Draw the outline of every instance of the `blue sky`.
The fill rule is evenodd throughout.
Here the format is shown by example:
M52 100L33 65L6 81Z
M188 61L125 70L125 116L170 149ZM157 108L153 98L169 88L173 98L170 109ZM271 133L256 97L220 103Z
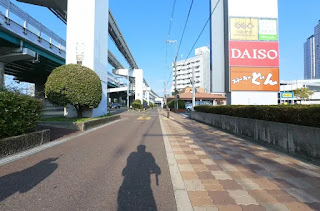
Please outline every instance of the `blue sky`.
M163 94L163 82L170 80L170 70L167 68L174 59L174 44L167 46L165 42L167 38L173 2L173 0L109 0L110 8L122 32L139 67L144 70L144 74L147 81L158 94ZM308 37L314 32L314 28L320 18L320 0L309 0L305 1L297 0L279 0L279 23L280 55L280 76L281 80L290 80L303 79L303 44ZM185 59L195 40L199 34L209 15L209 0L195 0L178 57L178 59L184 58ZM14 0L13 2L40 22L65 39L66 35L66 26L47 9L31 5L20 3ZM170 39L180 41L183 28L191 1L192 0L177 0L175 12L171 30ZM195 47L208 46L210 42L209 24ZM124 66L128 67L128 65L111 40L109 38L109 48L114 53ZM190 55L194 55L194 49ZM111 65L108 70L111 71Z

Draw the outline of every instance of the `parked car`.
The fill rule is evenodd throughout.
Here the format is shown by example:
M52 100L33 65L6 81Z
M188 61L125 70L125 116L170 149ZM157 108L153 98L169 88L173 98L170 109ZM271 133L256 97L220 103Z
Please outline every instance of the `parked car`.
M190 103L186 103L185 105L186 111L190 112L191 110L192 112L192 104Z
M120 109L121 107L122 106L118 103L112 103L110 106L110 108Z

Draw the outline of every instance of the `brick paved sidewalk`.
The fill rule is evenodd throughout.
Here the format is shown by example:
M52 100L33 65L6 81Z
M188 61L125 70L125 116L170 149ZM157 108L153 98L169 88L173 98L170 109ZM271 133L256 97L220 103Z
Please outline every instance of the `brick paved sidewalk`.
M249 142L244 139L234 136L198 122L188 119L186 119L179 115L171 113L170 119L161 116L169 140L192 205L195 211L216 210L244 211L249 210L255 211L266 210L320 210L320 168L316 166L306 163L258 145Z

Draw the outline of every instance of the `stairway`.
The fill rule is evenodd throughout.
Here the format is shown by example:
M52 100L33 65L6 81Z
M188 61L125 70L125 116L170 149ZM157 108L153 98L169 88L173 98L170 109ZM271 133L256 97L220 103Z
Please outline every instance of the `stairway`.
M42 118L59 117L63 117L64 115L64 107L62 106L56 106L52 104L46 99L43 102L43 111L41 117Z

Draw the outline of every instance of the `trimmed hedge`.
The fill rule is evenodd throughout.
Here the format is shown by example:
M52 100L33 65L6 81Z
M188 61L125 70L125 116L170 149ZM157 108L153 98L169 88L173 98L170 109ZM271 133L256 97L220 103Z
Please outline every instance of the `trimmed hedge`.
M178 109L185 109L185 101L181 100L178 100ZM168 102L168 106L170 109L174 109L175 108L174 101L175 100L171 100Z
M5 91L0 91L0 138L10 137L11 136L16 136L25 133L30 132L34 127L36 123L40 118L42 110L42 102L39 100L32 97L15 92Z
M73 64L67 64L54 69L48 78L45 87L45 93L48 99L52 104L60 106L65 106L69 104L73 105L76 109L78 113L78 117L82 117L82 111L89 109L97 108L101 102L102 96L102 87L100 79L98 75L92 70L84 66Z
M276 105L274 106L196 106L195 109L196 111L201 112L232 116L240 117L244 118L255 119L278 122L300 125L307 126L316 127L320 127L320 105Z
M139 109L143 109L143 105L142 105L140 100L138 99L136 100L131 104L132 108L136 110Z

